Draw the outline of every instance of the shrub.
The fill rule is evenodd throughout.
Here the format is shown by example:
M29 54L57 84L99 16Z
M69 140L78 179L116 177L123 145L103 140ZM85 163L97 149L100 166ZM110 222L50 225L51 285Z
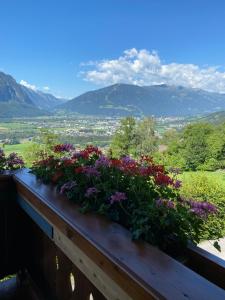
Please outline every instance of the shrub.
M210 216L206 224L205 230L202 238L207 239L213 239L217 236L217 232L221 232L223 237L225 234L225 184L223 185L216 177L207 175L207 172L200 172L182 174L183 184L181 190L181 194L185 197L190 198L194 198L198 200L210 201L216 205L218 209L218 214Z
M188 241L198 243L203 235L208 217L217 213L217 208L206 201L199 202L181 197L179 191L181 183L175 176L170 176L162 165L156 165L148 156L142 156L140 160L135 160L126 155L119 159L109 158L102 154L98 148L91 146L87 146L84 150L78 151L74 151L71 145L58 145L54 147L55 155L51 156L46 159L35 162L31 171L45 182L52 182L56 184L59 191L64 194L70 199L80 205L82 212L92 211L105 216L121 224L130 230L134 239L142 239L167 251L172 246L185 247ZM219 230L216 236L220 237Z

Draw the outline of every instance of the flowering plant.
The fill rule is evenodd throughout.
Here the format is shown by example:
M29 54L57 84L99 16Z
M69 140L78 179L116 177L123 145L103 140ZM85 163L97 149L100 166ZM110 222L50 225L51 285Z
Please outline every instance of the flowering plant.
M121 224L130 230L134 239L142 239L167 251L171 245L186 246L189 240L196 244L200 241L206 226L207 220L214 217L217 213L217 209L213 204L203 201L197 201L182 198L179 193L181 182L177 180L175 175L170 176L162 165L156 165L150 157L146 156L142 156L139 160L135 160L128 156L117 159L104 155L98 148L90 145L83 150L77 151L71 146L56 145L54 149L56 154L44 160L38 161L33 164L32 171L35 174L45 182L52 182L56 184L60 192L73 201L79 204L82 212L92 211L105 216ZM219 231L216 238L220 237Z
M24 167L24 163L21 157L20 157L15 153L14 152L10 154L7 157L4 152L0 147L0 171L7 170L15 170Z

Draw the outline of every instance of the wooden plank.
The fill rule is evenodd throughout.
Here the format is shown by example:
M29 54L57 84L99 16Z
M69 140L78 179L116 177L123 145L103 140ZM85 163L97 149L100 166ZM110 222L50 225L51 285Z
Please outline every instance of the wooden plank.
M74 264L78 268L79 268L82 273L98 288L107 299L118 300L130 300L132 299L128 294L123 291L119 285L118 285L98 266L82 251L69 239L61 232L56 228L54 228L54 241L56 244Z
M4 277L10 273L13 273L17 271L21 263L19 249L15 252L16 247L18 242L18 232L20 225L19 220L17 220L18 212L15 201L15 194L16 196L15 185L11 175L0 174L0 278ZM15 220L19 221L15 224Z
M53 227L47 222L45 218L44 218L24 199L19 195L16 198L19 205L30 217L42 230L49 238L53 238Z
M190 268L196 272L197 272L212 282L224 289L225 289L225 261L222 259L206 251L205 250L195 246L189 246L187 250L187 254L188 260L186 265Z
M104 218L90 214L83 215L79 213L79 208L64 197L58 194L53 186L43 184L36 180L35 176L24 170L14 176L17 185L18 193L27 199L37 210L40 213L77 247L109 277L128 294L131 298L140 300L155 299L225 299L225 291L216 286L184 266L156 248L148 244L141 242L133 242L129 232L125 229L118 225L110 222Z

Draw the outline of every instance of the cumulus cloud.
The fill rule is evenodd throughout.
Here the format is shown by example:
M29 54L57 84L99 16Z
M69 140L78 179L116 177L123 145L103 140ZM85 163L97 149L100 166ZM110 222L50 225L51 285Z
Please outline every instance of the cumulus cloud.
M36 91L37 89L38 88L34 85L30 84L26 81L25 80L21 80L20 83L22 85L32 90Z
M45 86L44 85L43 90L48 91L51 89L47 86Z
M225 92L225 72L220 71L217 67L203 67L193 64L182 64L174 62L165 64L161 60L157 52L155 51L149 51L145 49L139 50L133 48L124 51L122 55L116 59L108 60L107 59L99 61L84 63L81 66L86 69L80 73L85 80L96 84L105 85L120 83L126 83L140 85L153 85L158 84L179 85L187 87L197 88L217 92Z

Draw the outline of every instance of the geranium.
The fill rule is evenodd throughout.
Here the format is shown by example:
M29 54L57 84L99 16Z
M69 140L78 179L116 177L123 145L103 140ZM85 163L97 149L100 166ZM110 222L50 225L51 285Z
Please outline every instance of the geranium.
M109 160L106 156L102 155L95 161L95 166L96 168L103 167L109 167L110 165L110 158Z
M190 241L197 244L200 240L205 230L211 230L207 226L208 217L213 218L216 214L218 209L210 203L203 201L196 201L192 199L183 199L179 194L179 189L181 185L181 181L177 180L175 176L171 177L162 165L158 165L153 162L152 158L144 156L139 160L135 160L128 156L121 157L121 159L108 157L102 154L100 150L96 147L88 145L85 149L79 151L63 153L63 158L57 154L46 159L35 163L32 168L33 172L40 178L46 182L55 182L62 193L66 194L67 197L80 205L83 212L90 211L104 215L112 220L117 222L129 229L132 233L133 238L141 239L165 249L175 242L180 246L184 246ZM58 149L68 149L69 147L61 145ZM220 232L218 231L216 236L220 237ZM212 234L215 239L215 229Z
M182 182L179 180L175 180L173 183L173 185L175 189L179 189L182 185Z
M190 205L190 211L197 215L197 216L206 218L209 214L214 214L218 212L218 211L215 205L212 204L205 201L196 201L190 200L186 202Z
M175 208L175 205L173 201L165 199L157 199L156 201L156 205L157 207L161 207L163 206L169 208Z
M95 166L85 166L83 169L83 173L87 175L89 177L93 176L98 177L100 176L100 172L97 170Z
M75 150L74 146L71 144L57 144L59 145L55 145L53 149L54 152L56 153L69 152Z
M76 187L77 185L76 181L69 181L65 183L61 186L60 193L63 194L66 192L70 191Z
M89 157L89 153L85 150L81 150L83 151L78 151L74 153L73 154L72 158L75 159L80 159L78 158L86 159L86 161Z
M85 149L86 152L90 154L96 153L94 154L98 155L102 155L102 151L96 147L92 145L87 145Z
M174 182L173 179L172 179L167 175L161 172L158 173L154 176L156 184L159 185L164 186L173 185Z
M112 196L111 194L110 200L110 204L112 204L116 202L120 202L127 199L127 197L125 193L121 192L115 192Z
M84 168L81 166L77 167L76 167L74 171L76 174L84 173L83 172Z
M89 198L97 194L98 192L99 194L99 190L97 188L93 187L89 187L86 191L85 193L85 197Z
M24 167L24 162L22 158L20 157L15 153L14 152L9 154L8 157L7 157L4 152L0 147L0 171L5 170L14 170L19 169Z

